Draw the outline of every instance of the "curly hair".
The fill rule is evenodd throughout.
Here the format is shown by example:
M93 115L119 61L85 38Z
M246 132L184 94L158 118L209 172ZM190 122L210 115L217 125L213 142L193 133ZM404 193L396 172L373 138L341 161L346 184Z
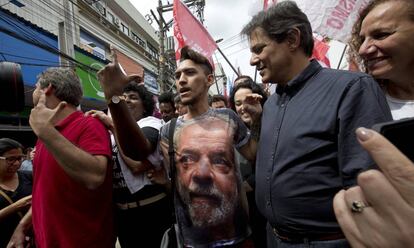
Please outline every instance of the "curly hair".
M124 88L124 92L128 92L132 91L138 93L139 96L143 104L144 109L143 116L143 117L147 117L152 115L155 107L155 102L153 98L153 95L147 90L143 84L139 84L135 82L131 82Z
M167 103L171 105L174 110L175 110L174 103L175 103L174 100L174 94L171 92L166 92L162 93L158 98L158 102L161 104L162 103Z
M375 8L380 5L384 3L391 2L398 2L396 1L407 3L406 7L410 17L414 22L414 1L410 0L373 0L367 4L364 9L362 9L356 22L354 23L351 34L351 37L348 43L350 48L348 51L348 58L355 61L361 66L363 66L363 70L367 71L364 66L362 58L359 54L359 50L362 44L363 44L363 40L360 34L362 26L362 23L369 13Z
M229 100L230 102L230 107L235 111L236 111L235 104L235 100L234 98L237 91L244 88L249 89L254 93L258 94L262 96L262 98L260 102L262 106L263 106L267 99L267 96L262 86L256 83L249 77L243 77L244 80L236 85L232 90L230 96Z

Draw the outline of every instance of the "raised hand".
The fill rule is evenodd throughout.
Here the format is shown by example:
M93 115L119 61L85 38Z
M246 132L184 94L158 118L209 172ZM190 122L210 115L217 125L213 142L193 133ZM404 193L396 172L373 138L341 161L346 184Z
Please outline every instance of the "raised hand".
M261 117L262 111L262 107L260 102L262 98L262 96L258 94L254 93L247 95L245 99L243 101L242 106L243 110L249 114L250 114L253 123L255 123L259 122Z
M126 74L118 62L117 56L114 48L111 48L111 55L114 60L103 68L97 73L99 81L104 91L106 99L110 99L113 95L122 95L124 87L130 82L133 81L140 82L142 78L138 75L134 74L130 75L126 75Z
M37 104L31 111L29 122L35 134L40 137L51 128L54 128L58 119L59 113L66 107L67 103L63 101L58 104L58 106L53 109L46 108L46 96L44 91L41 90L39 100Z
M414 243L414 164L393 145L381 135L371 130L365 129L357 129L357 135L360 143L370 154L377 164L381 171L375 170L371 170L361 173L358 177L358 186L345 190L340 191L334 198L334 208L337 219L347 238L353 247L411 247Z

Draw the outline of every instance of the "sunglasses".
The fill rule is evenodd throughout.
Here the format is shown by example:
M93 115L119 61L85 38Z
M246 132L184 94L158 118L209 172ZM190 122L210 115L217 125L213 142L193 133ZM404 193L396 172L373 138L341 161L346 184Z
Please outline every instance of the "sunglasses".
M12 164L17 161L22 162L24 160L25 156L23 155L19 156L14 156L6 157L0 156L0 160L6 160L7 163Z

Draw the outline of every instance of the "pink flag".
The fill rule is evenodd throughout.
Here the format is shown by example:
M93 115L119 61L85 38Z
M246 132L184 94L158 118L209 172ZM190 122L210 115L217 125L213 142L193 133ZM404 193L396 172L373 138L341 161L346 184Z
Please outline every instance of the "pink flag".
M203 55L209 59L211 64L214 69L214 64L212 59L212 55L217 48L217 44L202 24L195 18L186 5L179 0L174 0L173 12L174 24L175 50L176 48L176 59L177 61L181 58L180 49L186 45Z
M264 10L266 10L271 6L277 3L277 0L264 0L263 9Z

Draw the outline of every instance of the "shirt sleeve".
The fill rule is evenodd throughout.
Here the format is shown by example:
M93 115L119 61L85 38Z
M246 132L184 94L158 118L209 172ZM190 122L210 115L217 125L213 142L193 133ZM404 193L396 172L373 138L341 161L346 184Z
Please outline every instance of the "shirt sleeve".
M102 155L106 156L110 159L112 154L111 150L110 139L109 133L105 126L98 120L94 118L90 117L85 117L87 118L84 122L82 127L83 129L79 137L78 143L78 147L87 152L93 155Z
M371 128L374 124L387 121L392 120L390 111L383 93L378 84L370 77L366 76L362 76L350 83L339 108L338 119L339 126L338 139L338 162L341 175L343 180L343 184L345 188L355 185L357 176L362 171L375 167L375 163L359 143L356 136L355 131L358 127L362 127Z
M157 129L150 127L144 127L141 129L144 135L150 143L151 145L151 153L154 152L157 146L159 135L159 133Z

